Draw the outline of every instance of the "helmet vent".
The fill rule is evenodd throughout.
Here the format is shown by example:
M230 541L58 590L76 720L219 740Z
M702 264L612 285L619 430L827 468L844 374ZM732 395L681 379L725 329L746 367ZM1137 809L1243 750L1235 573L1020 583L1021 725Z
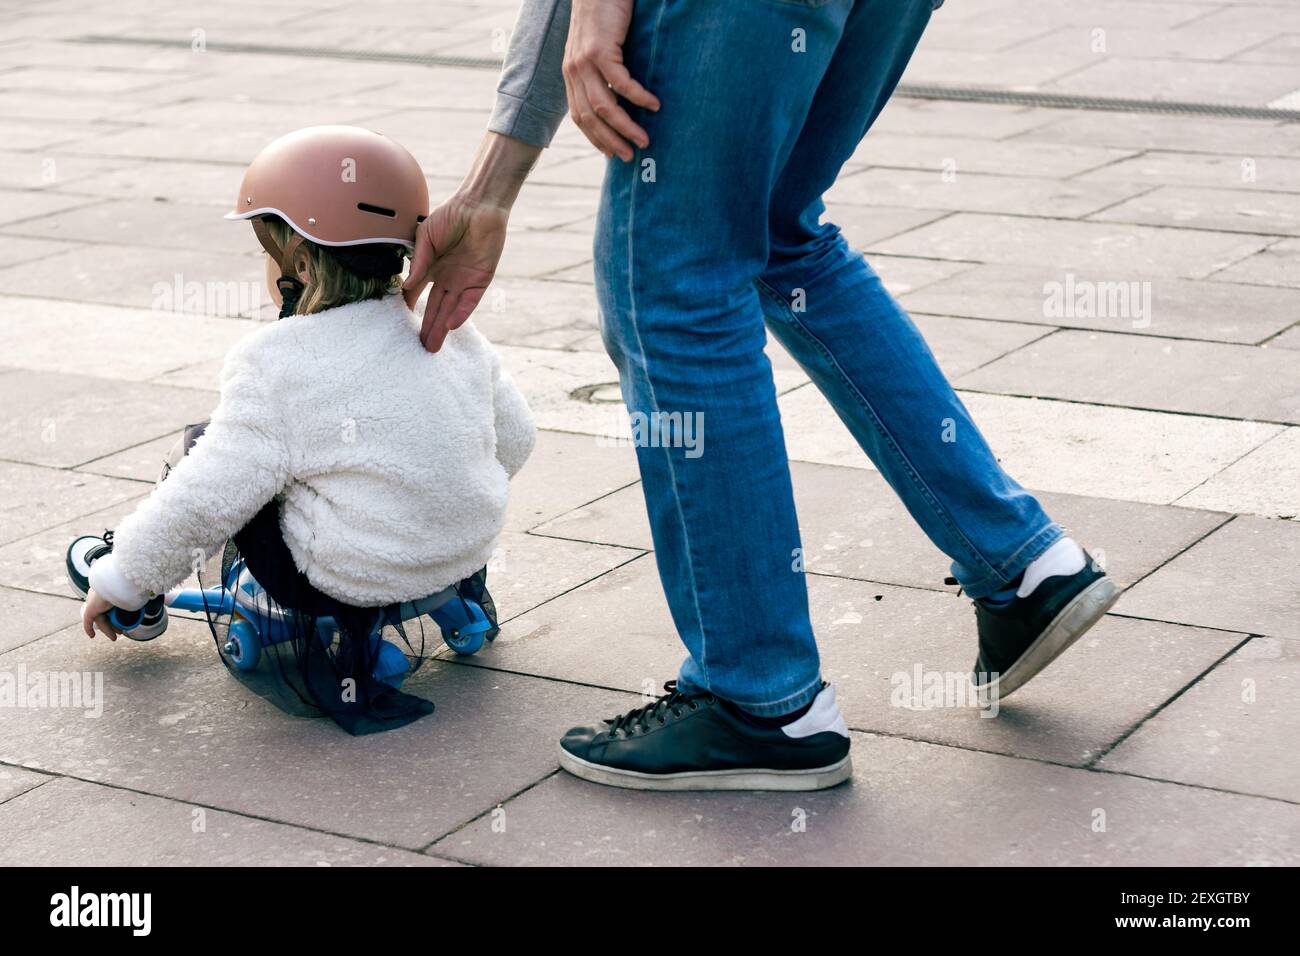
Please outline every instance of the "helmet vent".
M397 212L392 209L362 202L356 205L359 210L384 216L390 218L396 218Z

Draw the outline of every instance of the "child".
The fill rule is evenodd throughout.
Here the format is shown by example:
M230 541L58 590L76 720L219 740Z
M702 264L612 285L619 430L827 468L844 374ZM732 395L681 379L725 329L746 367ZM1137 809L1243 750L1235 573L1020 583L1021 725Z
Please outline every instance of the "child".
M399 292L403 258L428 210L427 184L413 156L381 134L349 126L322 126L292 132L267 146L246 171L231 219L249 219L268 256L268 284L281 318L241 340L225 357L218 408L191 448L145 501L117 527L89 565L83 629L118 636L105 614L113 608L138 610L187 578L197 557L214 554L231 537L252 574L276 603L308 617L330 615L343 634L333 678L358 677L363 685L356 708L340 708L312 677L304 681L317 704L355 733L405 723L433 709L428 703L368 680L369 637L381 608L421 598L464 581L484 568L502 527L509 480L527 460L536 437L529 409L487 341L469 323L452 333L436 355L422 348L417 320ZM305 662L318 642L306 639L295 648Z

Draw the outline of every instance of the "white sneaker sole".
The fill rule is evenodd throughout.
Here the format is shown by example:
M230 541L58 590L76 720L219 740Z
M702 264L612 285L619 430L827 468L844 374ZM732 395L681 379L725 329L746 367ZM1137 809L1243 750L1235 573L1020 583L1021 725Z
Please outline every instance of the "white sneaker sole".
M559 746L559 760L561 768L580 778L600 784L628 789L662 791L737 791L741 790L792 791L808 791L826 789L848 781L852 775L851 756L847 755L835 764L809 770L730 770L683 772L672 774L651 774L602 766L580 758Z
M1102 577L1086 588L1059 612L1057 616L1008 671L991 682L975 685L981 704L1005 698L1028 682L1088 631L1119 598L1121 591L1109 577Z

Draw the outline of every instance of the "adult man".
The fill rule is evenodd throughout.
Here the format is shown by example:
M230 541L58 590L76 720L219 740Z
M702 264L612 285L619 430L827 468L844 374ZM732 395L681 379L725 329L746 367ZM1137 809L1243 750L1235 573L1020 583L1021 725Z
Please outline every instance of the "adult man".
M698 415L704 426L704 455L658 440L637 450L662 584L688 656L663 698L616 718L570 731L561 743L561 766L590 780L647 789L815 789L850 776L848 732L820 670L802 571L800 542L764 327L800 362L933 542L953 559L953 573L976 603L980 643L974 678L982 693L1006 695L1029 679L1099 619L1119 594L1111 581L1001 468L911 321L835 226L821 223L822 196L890 96L930 16L932 0L572 0L526 0L505 66L488 135L467 181L427 222L408 286L435 280L422 335L431 350L473 310L492 276L504 242L507 215L530 166L568 109L589 140L609 158L595 238L595 276L605 340L630 412Z

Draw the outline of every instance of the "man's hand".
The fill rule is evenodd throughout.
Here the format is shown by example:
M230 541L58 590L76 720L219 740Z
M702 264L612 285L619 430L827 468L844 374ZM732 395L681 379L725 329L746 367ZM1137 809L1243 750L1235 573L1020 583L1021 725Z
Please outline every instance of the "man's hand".
M625 162L633 158L632 144L644 149L650 144L645 130L634 122L618 101L615 94L637 105L657 112L660 101L632 77L623 63L622 49L631 19L633 0L573 0L563 70L571 116L590 142L607 157L616 155Z
M420 339L429 352L438 352L449 333L465 323L479 303L494 276L504 247L509 212L541 148L500 134L488 132L467 177L454 194L431 213L418 229L411 269L402 287L408 304L413 306L426 285L433 282L423 319Z
M474 200L457 194L435 209L417 230L417 244L409 276L404 285L408 303L412 305L428 281L433 283L425 310L420 336L426 350L438 352L448 333L464 324L481 300L495 273L505 243L508 211L476 204Z
M82 616L83 629L87 636L93 638L95 629L97 629L112 642L122 633L109 622L108 614L114 606L92 589L88 593Z

